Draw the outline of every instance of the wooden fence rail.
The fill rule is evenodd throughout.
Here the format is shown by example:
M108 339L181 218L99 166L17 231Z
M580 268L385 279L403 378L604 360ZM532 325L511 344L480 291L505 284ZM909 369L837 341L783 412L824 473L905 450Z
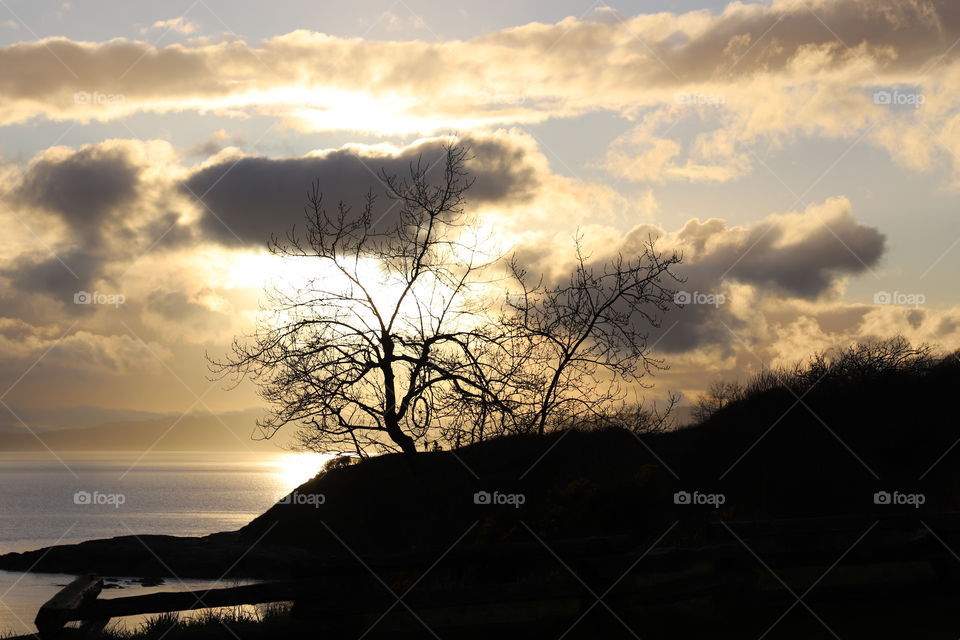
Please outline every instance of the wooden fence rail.
M42 606L34 620L41 638L56 638L68 622L79 621L84 622L83 628L103 627L112 618L137 615L177 612L219 607L226 607L290 601L311 596L317 593L317 582L306 580L262 583L235 587L214 588L202 591L165 592L142 595L103 599L96 599L104 585L102 579L93 575L79 577L68 585Z

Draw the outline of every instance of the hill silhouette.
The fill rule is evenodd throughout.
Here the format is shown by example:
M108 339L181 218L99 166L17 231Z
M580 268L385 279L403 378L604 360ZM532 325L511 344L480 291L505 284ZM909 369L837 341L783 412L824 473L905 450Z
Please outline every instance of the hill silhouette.
M323 494L323 505L281 503L243 528L243 535L268 537L286 543L339 548L320 521L361 549L398 552L450 543L473 521L481 523L468 537L477 543L530 537L521 522L544 536L608 535L656 536L675 519L691 534L713 519L770 519L857 515L867 518L897 514L912 516L958 510L960 422L955 419L954 391L960 384L960 361L955 354L940 359L902 343L878 343L873 350L846 350L829 362L820 357L790 371L766 372L743 386L733 399L709 413L697 424L672 431L636 435L618 428L577 429L544 437L508 437L466 447L456 452L419 453L414 466L401 456L384 456L318 476L297 489L298 494ZM477 491L524 495L520 507L473 504ZM674 493L723 494L723 504L676 504ZM876 493L923 494L923 504L876 504Z

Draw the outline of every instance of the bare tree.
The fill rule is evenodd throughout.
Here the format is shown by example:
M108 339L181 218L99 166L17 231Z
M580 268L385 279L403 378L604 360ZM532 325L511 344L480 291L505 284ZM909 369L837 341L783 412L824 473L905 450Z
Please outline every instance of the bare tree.
M333 215L324 206L318 183L308 194L306 233L289 232L284 240L271 239L271 253L289 259L310 261L315 272L305 285L288 291L278 287L270 292L269 313L253 335L234 340L229 358L211 363L216 374L252 377L273 411L259 424L267 438L288 423L300 423L300 443L308 449L323 450L340 445L361 454L369 447L413 453L429 426L433 397L440 387L454 387L465 393L486 396L472 351L483 339L485 308L476 295L485 282L482 273L500 256L486 257L475 237L472 242L463 210L464 194L471 184L464 168L466 150L451 145L445 149L443 176L435 186L428 177L430 170L421 160L411 166L409 180L382 174L387 194L400 209L393 223L380 225L373 219L374 197L369 193L362 211L355 215L342 201Z
M456 409L444 436L453 446L505 433L533 433L541 435L550 430L583 424L629 424L639 429L640 417L650 410L638 405L630 409L623 401L630 387L645 386L643 377L666 366L662 360L653 356L648 339L650 327L659 327L661 314L671 306L675 292L666 283L680 280L670 269L683 259L676 253L665 255L658 251L653 240L648 240L639 256L629 258L619 255L611 261L592 263L576 240L575 249L576 263L567 282L546 286L541 278L534 281L526 270L513 259L509 266L514 291L508 294L499 319L500 335L485 344L483 353L477 355L485 372L485 388L489 393L482 396L463 395L445 400ZM670 397L666 414L655 412L644 417L645 424L663 426L678 399ZM632 420L623 420L633 410ZM496 399L496 407L487 399Z
M712 382L707 391L698 398L697 404L693 409L692 415L697 422L704 422L716 412L732 403L743 399L747 393L744 386L735 381L721 381Z
M564 421L595 417L611 409L624 393L623 383L644 385L642 379L651 372L665 368L664 362L652 355L648 341L649 327L659 327L661 315L673 302L675 291L667 286L667 282L680 280L670 269L682 260L678 253L662 254L650 238L637 257L616 256L613 260L594 264L583 252L578 238L575 247L576 263L568 282L546 287L540 279L535 285L526 270L513 261L510 271L522 294L508 298L509 312L502 321L524 345L526 354L521 373L523 396L521 403L525 423L538 435Z
M309 261L314 274L302 287L272 289L265 315L254 334L236 339L226 360L211 362L216 374L252 377L272 411L259 425L267 438L288 423L298 423L300 444L312 450L351 450L363 455L369 448L415 452L418 440L442 438L454 447L504 433L542 433L617 409L626 383L636 383L663 363L651 355L646 329L657 324L675 293L664 284L681 257L661 255L650 240L639 256L593 264L577 245L575 268L567 283L549 286L534 280L516 263L488 250L489 238L478 238L464 210L464 194L471 184L465 169L466 150L451 145L445 149L443 176L433 185L422 160L411 166L409 178L382 175L388 196L400 209L393 223L380 225L373 219L374 199L369 193L362 211L355 214L342 201L333 215L324 207L318 183L308 194L306 231L271 240L270 251L284 259ZM491 292L507 282L515 292L504 300Z

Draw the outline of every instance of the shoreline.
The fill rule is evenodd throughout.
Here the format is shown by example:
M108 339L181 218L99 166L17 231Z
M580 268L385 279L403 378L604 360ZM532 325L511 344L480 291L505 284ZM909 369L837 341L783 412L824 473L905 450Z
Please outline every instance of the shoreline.
M238 531L215 533L200 537L160 535L129 535L90 540L81 543L44 547L24 552L12 552L0 555L0 570L11 572L77 575L94 574L108 576L213 580L234 578L264 580L294 577L301 572L297 569L316 557L308 551L297 547L264 543L254 544Z

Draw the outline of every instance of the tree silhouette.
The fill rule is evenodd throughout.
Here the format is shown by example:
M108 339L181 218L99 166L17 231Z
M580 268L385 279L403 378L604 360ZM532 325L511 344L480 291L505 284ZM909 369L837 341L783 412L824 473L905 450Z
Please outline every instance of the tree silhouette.
M444 152L442 177L434 185L422 160L410 166L409 178L381 174L388 196L400 210L392 221L381 225L373 216L375 199L370 193L358 214L341 201L333 215L324 206L318 182L308 194L306 231L271 239L270 252L285 259L310 261L312 274L304 286L271 289L267 311L253 334L235 339L227 359L210 363L219 376L252 377L272 411L259 425L267 438L288 423L298 423L300 444L311 450L352 450L362 455L370 448L415 453L416 443L433 430L455 446L499 433L534 432L539 434L576 416L595 415L618 397L621 379L637 380L662 363L650 356L642 326L655 323L674 294L661 282L680 259L676 254L663 258L650 242L639 257L592 265L577 247L577 264L568 283L551 287L532 280L518 264L487 248L490 238L478 237L474 223L464 212L465 193L472 183L465 168L467 150L450 144ZM514 292L504 300L492 292L504 283Z

